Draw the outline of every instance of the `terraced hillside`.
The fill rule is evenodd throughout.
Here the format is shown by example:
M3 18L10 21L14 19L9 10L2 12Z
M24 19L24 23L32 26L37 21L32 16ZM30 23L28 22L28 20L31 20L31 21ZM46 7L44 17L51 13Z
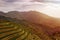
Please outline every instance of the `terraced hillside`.
M0 40L60 40L60 33L59 32L55 33L52 35L47 35L45 31L40 27L37 27L39 26L35 24L35 25L31 23L31 24L28 22L24 20L19 20L7 17L3 16L0 15ZM40 26L41 26L41 25L40 24Z
M60 21L59 21L56 19L43 14L41 14L38 12L33 11L27 12L17 12L13 11L15 12L10 12L6 13L0 12L0 40L60 40ZM17 13L18 13L18 14L17 15Z
M21 24L23 23L19 24L15 22L14 23L14 19L12 23L12 20L8 18L10 20L6 20L8 19L2 16L0 16L0 40L42 40L36 35L31 33L31 30L28 30L28 29L24 27L25 26Z
M0 40L54 40L52 38L45 33L44 32L40 27L39 30L35 24L35 27L33 27L34 25L28 23L23 20L19 20L21 21L10 18L2 16L0 16ZM28 25L29 25L29 26L28 27Z

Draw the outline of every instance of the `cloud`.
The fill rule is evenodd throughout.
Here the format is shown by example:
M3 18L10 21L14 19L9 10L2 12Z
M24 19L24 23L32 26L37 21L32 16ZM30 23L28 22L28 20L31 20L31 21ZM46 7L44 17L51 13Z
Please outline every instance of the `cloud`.
M24 2L35 1L60 1L60 0L3 0L1 1L12 2L17 1Z

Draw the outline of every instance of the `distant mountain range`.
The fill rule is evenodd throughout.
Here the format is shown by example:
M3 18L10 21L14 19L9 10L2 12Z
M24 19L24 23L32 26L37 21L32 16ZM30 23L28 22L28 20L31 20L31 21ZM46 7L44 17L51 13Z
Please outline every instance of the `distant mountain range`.
M11 11L7 13L1 12L0 11L0 15L3 16L16 19L20 20L24 20L34 25L33 28L37 29L35 30L39 32L36 33L39 33L40 28L47 34L52 35L53 33L60 32L60 20L59 20L56 18L51 17L47 15L36 11L32 11L22 12L15 11Z

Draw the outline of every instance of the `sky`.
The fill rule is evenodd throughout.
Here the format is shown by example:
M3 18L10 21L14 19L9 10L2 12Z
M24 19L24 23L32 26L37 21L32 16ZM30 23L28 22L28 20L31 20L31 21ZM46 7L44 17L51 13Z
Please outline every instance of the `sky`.
M32 10L41 12L48 15L53 17L60 18L60 2L59 4L60 0L0 0L0 11L8 12L9 11L27 11Z

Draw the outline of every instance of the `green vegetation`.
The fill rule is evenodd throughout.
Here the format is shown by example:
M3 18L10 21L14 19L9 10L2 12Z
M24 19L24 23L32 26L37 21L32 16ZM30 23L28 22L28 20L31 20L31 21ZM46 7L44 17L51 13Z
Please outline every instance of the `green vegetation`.
M25 25L21 23L14 22L14 20L12 20L11 19L9 20L9 18L8 19L5 19L5 17L2 16L2 17L0 17L0 40L42 40L36 35L36 37L34 37L34 34L32 34L30 30L28 30L28 28L25 28ZM33 38L34 37L34 38Z
M30 24L26 22L25 20L16 20L16 19L8 18L8 17L0 16L0 40L60 40L60 33L57 33L51 36L46 35L42 30L39 31L39 35L38 32L36 32L36 30L32 30L34 27ZM36 29L36 28L35 29ZM37 33L37 34L36 33Z

